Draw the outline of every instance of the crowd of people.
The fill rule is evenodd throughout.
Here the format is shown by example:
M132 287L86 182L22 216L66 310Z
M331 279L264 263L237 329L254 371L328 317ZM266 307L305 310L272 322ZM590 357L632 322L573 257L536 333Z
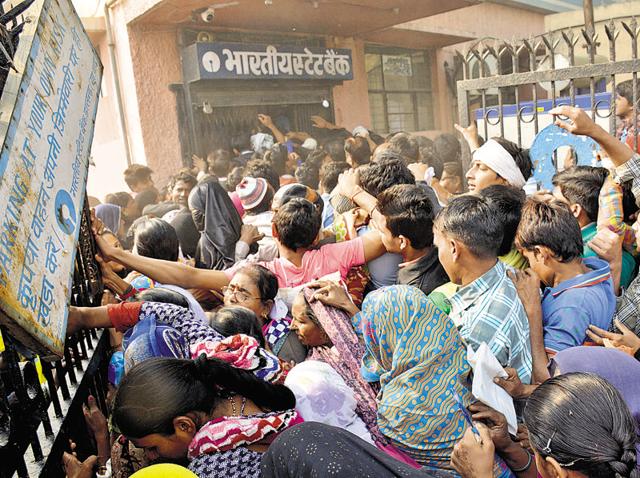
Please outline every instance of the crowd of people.
M67 332L107 327L113 351L109 364L109 414L105 418L91 398L84 411L96 442L96 455L84 461L72 454L64 455L68 476L78 478L92 475L121 477L181 465L199 477L456 477L640 477L637 459L640 412L640 280L636 276L640 250L635 227L640 195L640 158L623 138L609 135L579 109L565 106L553 110L558 125L571 133L592 137L601 146L597 166L570 166L555 174L553 190L524 194L534 169L527 151L502 138L481 139L473 125L433 139L401 132L384 138L360 126L351 132L315 116L311 132L281 131L269 116L259 115L260 130L202 158L194 156L192 168L181 170L159 191L148 166L132 165L124 174L131 191L110 194L94 208L93 226L105 288L102 308L70 308ZM479 366L471 357L484 350L500 371L480 387L504 399L489 404L475 397ZM471 164L465 168L463 158L471 153Z

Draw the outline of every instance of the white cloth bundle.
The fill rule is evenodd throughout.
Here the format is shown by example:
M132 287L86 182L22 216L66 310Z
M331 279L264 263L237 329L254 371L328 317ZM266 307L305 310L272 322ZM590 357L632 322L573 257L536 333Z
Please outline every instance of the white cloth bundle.
M470 345L467 349L467 359L473 370L473 374L472 393L474 397L505 416L508 424L509 433L513 435L517 435L517 419L512 397L501 387L493 381L495 377L506 378L508 375L492 353L487 345L484 341L475 353Z

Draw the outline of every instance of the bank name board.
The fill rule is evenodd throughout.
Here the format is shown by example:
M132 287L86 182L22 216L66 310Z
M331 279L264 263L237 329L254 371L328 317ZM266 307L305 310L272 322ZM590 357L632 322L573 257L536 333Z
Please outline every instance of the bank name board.
M265 44L217 43L197 43L189 48L195 48L198 61L198 79L315 79L340 81L353 79L351 49L311 48L296 46L277 46Z

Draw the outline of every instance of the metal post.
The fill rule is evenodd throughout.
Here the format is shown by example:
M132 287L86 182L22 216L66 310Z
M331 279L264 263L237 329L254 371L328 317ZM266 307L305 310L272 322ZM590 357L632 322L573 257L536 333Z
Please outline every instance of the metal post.
M588 33L592 36L595 32L594 13L592 0L583 0L583 7L585 24L585 28Z
M111 24L110 10L118 0L112 0L105 3L104 9L105 25L110 61L112 69L112 73L114 84L116 104L121 132L124 145L125 153L127 162L127 166L131 166L133 163L123 103L120 81L119 69L116 56L116 47Z
M179 45L180 51L183 88L189 133L189 151L188 160L191 161L191 154L203 155L206 159L207 152L201 150L201 144L199 136L196 131L194 108L192 97L191 84L188 80L184 56L184 47L187 46L185 31L183 29L179 35L180 40Z

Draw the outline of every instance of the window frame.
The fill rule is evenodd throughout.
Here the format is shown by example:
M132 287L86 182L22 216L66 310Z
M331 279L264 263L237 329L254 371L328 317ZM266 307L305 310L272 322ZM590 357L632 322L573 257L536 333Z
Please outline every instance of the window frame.
M378 94L382 96L382 102L384 110L384 118L385 134L391 133L389 123L388 94L410 94L413 108L412 113L394 113L395 116L406 116L413 115L414 128L413 131L420 131L427 130L435 127L435 119L432 108L429 119L431 124L421 125L418 106L418 94L427 94L431 99L431 103L433 106L433 79L430 75L427 88L410 88L403 90L386 88L385 78L382 55L409 55L412 66L412 71L414 71L414 65L412 55L417 53L422 54L429 73L433 72L431 66L434 53L430 50L418 50L399 48L367 45L365 48L365 62L367 55L376 55L380 58L381 78L382 89L371 89L369 86L369 72L367 72L367 84L368 94ZM374 123L373 118L373 113L371 112L371 122Z

